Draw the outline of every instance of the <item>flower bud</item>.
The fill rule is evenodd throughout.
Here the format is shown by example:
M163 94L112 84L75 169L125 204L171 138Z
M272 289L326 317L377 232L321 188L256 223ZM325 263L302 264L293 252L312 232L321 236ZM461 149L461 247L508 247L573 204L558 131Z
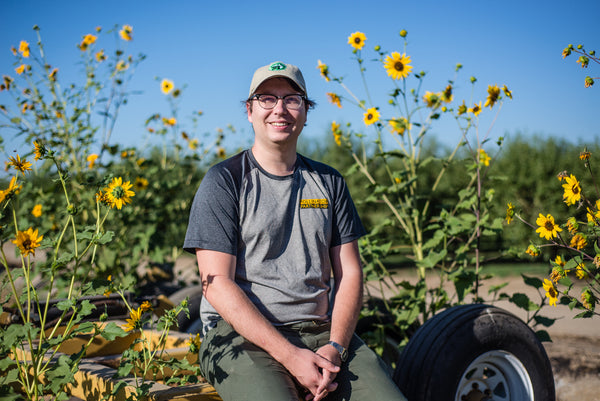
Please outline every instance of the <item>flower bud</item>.
M399 34L402 38L406 38L407 34L407 31L403 29L404 30L401 30Z
M378 45L377 44L374 48L375 51L380 51L381 47Z

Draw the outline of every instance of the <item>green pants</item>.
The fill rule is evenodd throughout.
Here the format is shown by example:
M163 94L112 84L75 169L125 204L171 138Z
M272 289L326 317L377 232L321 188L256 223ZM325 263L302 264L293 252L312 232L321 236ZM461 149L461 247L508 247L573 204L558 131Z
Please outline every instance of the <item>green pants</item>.
M215 388L224 401L294 401L303 400L306 393L295 381L285 368L262 349L247 341L222 319L216 327L210 330L203 340L199 353L199 361L202 374ZM347 362L343 363L335 379L338 384L337 390L326 397L327 401L342 400L356 400L383 401L406 400L391 378L389 367L355 334L348 349L349 355ZM278 328L280 332L294 345L315 351L329 341L330 323L306 322Z

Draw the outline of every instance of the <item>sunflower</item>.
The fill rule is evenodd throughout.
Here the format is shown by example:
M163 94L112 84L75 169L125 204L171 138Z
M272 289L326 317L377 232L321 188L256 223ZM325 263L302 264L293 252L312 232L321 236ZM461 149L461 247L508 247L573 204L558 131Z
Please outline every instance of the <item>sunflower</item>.
M537 217L536 224L540 227L536 231L540 236L542 238L546 238L546 240L557 237L558 233L562 231L562 230L555 222L554 218L551 214L547 214L547 216L545 216L540 213L538 219Z
M452 94L453 88L451 84L449 84L443 92L441 98L443 102L447 103L451 103L453 99L453 92Z
M194 150L198 149L199 145L199 140L196 138L189 140L188 145L189 149Z
M580 153L580 160L585 160L585 161L589 160L591 156L591 152L587 151L587 149L586 149Z
M21 75L25 70L27 66L24 64L22 64L15 68L15 70L18 75Z
M477 116L481 113L482 109L481 104L481 100L477 105L477 103L473 105L473 107L468 109L468 112L472 113L476 116Z
M595 307L596 299L592 293L589 288L585 288L581 294L581 299L583 306L589 310L593 310L594 305Z
M393 133L395 133L399 135L404 135L404 134L407 129L410 130L412 126L405 117L400 117L398 118L392 119L389 121L390 129Z
M40 204L36 204L32 210L32 215L37 218L41 217L42 213L42 205Z
M134 187L136 190L137 191L141 191L147 188L149 184L149 183L147 179L143 177L136 177L136 179L134 183Z
M514 205L513 207L512 203L508 203L507 206L506 214L506 218L507 224L510 224L513 218L515 213L514 210Z
M20 43L19 47L19 51L24 58L28 58L30 55L30 50L28 42L27 42L23 40Z
M123 60L118 61L118 62L116 66L116 70L120 72L120 71L124 71L128 69L130 65Z
M34 140L34 160L39 160L43 159L46 153L46 149L42 143L36 140L35 142Z
M143 302L142 303L139 308L142 312L150 311L153 309L151 303L147 300Z
M512 92L508 89L506 85L504 85L502 89L504 93L508 98L512 99Z
M361 50L364 46L366 39L366 37L364 33L360 32L357 31L349 36L348 39L348 43L357 50Z
M380 115L378 111L375 107L373 107L369 109L364 113L364 121L367 126L372 124L378 121Z
M548 279L544 279L543 287L546 292L546 296L549 300L549 304L552 306L556 306L557 299L558 295L558 292L556 288L553 283L549 280Z
M320 75L328 82L330 81L329 74L328 65L321 62L321 60L318 60L318 65L317 67L320 71Z
M82 41L79 46L80 50L85 51L89 46L90 45L96 42L97 37L91 34L86 34L88 35L85 35Z
M331 130L333 134L335 142L338 146L341 146L341 139L342 133L340 129L340 124L336 123L336 121L333 121L331 124Z
M489 166L490 164L491 157L486 153L484 149L479 149L479 154L478 161L485 166Z
M438 108L441 102L441 93L435 93L428 91L426 91L423 97L424 102L425 102L427 107L429 107L433 109Z
M539 248L532 244L530 244L526 250L525 252L530 255L530 256L535 257L539 256L540 252Z
M16 193L15 194L19 192L21 188L21 186L16 184L16 177L12 177L8 188L4 190L0 190L0 202L2 202L14 193Z
M191 353L194 354L198 353L199 350L201 345L201 340L200 333L198 333L193 337L190 333L190 338L188 341L188 345Z
M117 209L121 209L123 205L131 202L131 197L135 196L134 192L129 189L133 186L127 180L124 184L121 177L113 178L110 184L104 191L108 203L112 208L117 207Z
M122 29L119 32L120 37L124 40L129 41L133 40L132 39L132 32L133 28L129 25L123 25Z
M459 116L466 113L467 111L468 110L466 105L465 104L464 99L461 105L459 105L457 113Z
M16 239L11 242L15 243L23 256L27 256L31 253L35 257L35 249L40 246L40 243L44 236L38 236L38 231L36 228L35 232L31 227L25 231L18 231Z
M581 280L582 280L588 277L587 270L586 272L584 263L579 263L576 268L576 277Z
M564 270L560 267L554 267L550 275L550 280L555 283L559 283L557 282L562 279L565 275L565 274Z
M341 102L341 98L335 93L327 93L329 100L332 104L337 105L338 108L342 108Z
M494 105L497 101L498 101L500 93L500 88L496 85L488 85L488 96L484 105L484 107L490 107L490 110Z
M94 167L95 163L99 156L96 154L89 154L91 155L87 156L88 168L91 169Z
M174 82L168 79L163 79L161 83L161 90L164 94L168 94L173 90L174 86Z
M97 62L101 62L105 60L106 60L107 56L105 54L103 49L99 50L101 51L96 52L95 57L95 58Z
M24 175L26 171L32 170L31 169L32 163L26 161L25 159L21 160L20 156L16 154L16 157L10 156L9 159L9 165L13 166L15 170L19 171Z
M126 331L129 332L141 327L141 319L143 311L142 311L141 307L138 308L130 311L130 318L126 320L127 324L122 328Z
M570 246L579 250L583 249L587 244L587 240L586 236L580 233L577 233L572 237L570 242Z
M577 221L575 217L570 217L567 221L566 226L567 224L567 228L570 234L572 234L576 233L579 228L579 224Z
M167 118L163 117L162 120L163 124L167 126L172 126L176 125L177 121L175 117Z
M587 210L587 219L588 223L593 223L594 225L598 225L600 221L600 200L597 200L595 206L596 211L594 211L588 207Z
M564 202L568 205L572 205L578 202L581 198L581 188L579 183L575 176L571 174L569 177L565 177L564 179L566 183L562 185L564 192L563 196Z
M393 52L390 56L386 56L384 66L387 72L388 76L395 80L407 77L413 67L409 64L411 61L410 57L405 55L405 53L401 54L397 52Z

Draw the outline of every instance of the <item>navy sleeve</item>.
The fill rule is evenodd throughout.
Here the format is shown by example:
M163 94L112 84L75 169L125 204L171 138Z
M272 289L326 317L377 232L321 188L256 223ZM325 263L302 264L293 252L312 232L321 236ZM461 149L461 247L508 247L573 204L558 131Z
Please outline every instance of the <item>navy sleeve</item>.
M348 189L343 177L336 172L332 177L334 181L333 187L335 192L333 231L331 247L350 242L359 238L367 233L363 226Z
M195 253L196 248L218 251L234 255L237 253L238 232L239 228L238 207L236 196L236 187L234 178L229 170L220 165L216 165L209 170L203 179L194 198L190 212L189 221L183 248L186 252Z

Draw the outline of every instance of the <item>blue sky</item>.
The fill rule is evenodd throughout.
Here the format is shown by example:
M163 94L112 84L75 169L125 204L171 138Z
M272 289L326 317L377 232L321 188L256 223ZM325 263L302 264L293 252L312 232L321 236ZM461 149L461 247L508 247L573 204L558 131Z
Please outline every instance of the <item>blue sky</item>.
M252 132L239 101L246 97L253 69L276 60L297 64L304 72L310 97L317 101L317 108L310 112L304 140L321 139L333 120L353 123L354 128L369 131L362 123L362 111L349 105L340 110L327 101L326 92L343 92L339 87L322 79L316 66L318 59L329 65L334 75L343 75L347 84L362 99L365 95L347 38L354 31L364 32L368 38L362 55L366 59L376 57L372 47L379 45L385 50L403 52L404 44L397 32L407 29L409 42L406 52L412 58L413 72L426 71L423 90L441 91L454 75L454 66L460 62L464 67L456 79L455 103L485 100L487 84L507 85L513 92L514 100L505 102L493 128L492 137L525 134L567 138L579 143L590 143L600 136L597 114L600 109L600 81L593 88L584 88L583 82L585 75L600 76L600 66L592 65L585 71L575 63L576 56L563 60L560 53L566 45L584 43L588 49L600 48L600 25L592 18L600 12L598 0L565 2L551 1L377 1L362 2L348 1L261 2L253 1L122 1L105 0L96 2L60 1L2 0L3 21L0 25L0 73L14 75L14 58L9 48L24 40L35 43L32 25L40 26L48 57L63 77L78 74L79 51L75 46L84 35L101 26L105 29L124 24L133 25L134 39L127 47L133 54L143 53L148 57L138 68L129 88L143 93L132 97L119 118L114 139L125 145L137 145L146 139L143 122L150 114L169 110L155 78L170 78L178 86L187 85L181 103L181 116L203 109L199 132L211 132L230 123L239 131L228 139L227 146L244 146L251 143ZM367 74L375 105L384 110L391 84L382 66L367 62ZM432 130L442 143L452 144L459 140L460 133L450 118L443 118ZM486 132L494 114L489 112L481 117L480 130ZM10 132L0 128L2 136L16 149L19 144L11 140ZM474 92L468 82L471 75L478 79ZM409 87L416 87L416 79L408 80ZM7 102L5 94L0 94L0 103Z

